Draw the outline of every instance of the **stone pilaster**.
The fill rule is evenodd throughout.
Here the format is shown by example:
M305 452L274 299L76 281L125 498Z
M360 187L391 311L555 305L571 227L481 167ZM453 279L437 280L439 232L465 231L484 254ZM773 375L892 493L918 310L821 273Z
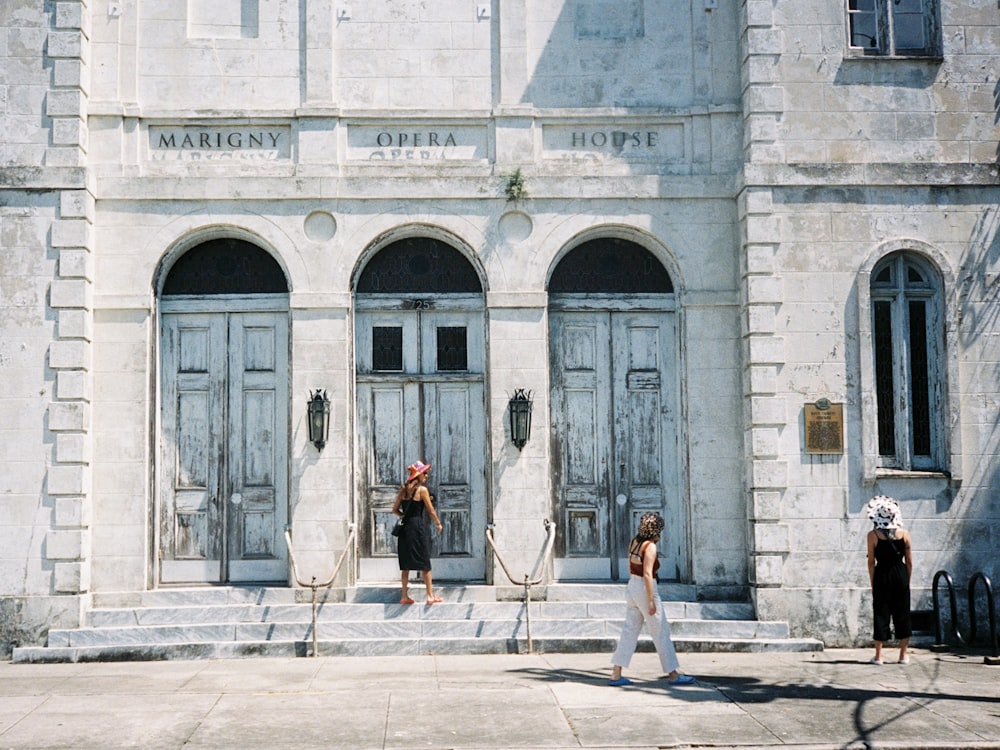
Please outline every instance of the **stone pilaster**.
M48 472L46 489L54 504L53 524L46 538L46 557L53 563L55 592L79 595L89 589L91 490L91 419L93 299L93 239L94 199L89 190L64 187L60 195L59 213L51 228L51 248L58 258L58 270L49 290L49 305L57 321L56 334L49 348L49 365L55 376L55 386L47 424L56 448ZM90 12L86 0L64 0L55 4L53 26L49 32L47 50L53 68L46 113L51 119L51 144L45 155L46 166L63 167L85 166L87 153L86 109L89 75Z

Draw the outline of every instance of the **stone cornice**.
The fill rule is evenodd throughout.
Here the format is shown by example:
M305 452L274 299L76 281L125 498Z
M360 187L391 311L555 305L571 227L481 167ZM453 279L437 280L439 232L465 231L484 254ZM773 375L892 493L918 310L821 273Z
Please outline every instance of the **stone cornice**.
M790 186L897 186L902 187L925 186L972 186L976 187L1000 185L1000 165L994 164L925 163L915 164L885 163L854 164L749 164L744 169L740 188Z
M0 189L60 190L65 189L82 189L87 187L87 173L84 167L19 167L0 167Z

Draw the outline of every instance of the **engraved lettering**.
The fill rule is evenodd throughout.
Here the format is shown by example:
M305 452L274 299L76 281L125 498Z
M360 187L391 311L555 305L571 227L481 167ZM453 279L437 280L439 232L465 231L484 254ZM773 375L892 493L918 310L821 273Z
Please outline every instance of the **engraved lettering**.
M605 146L607 142L607 137L605 133L601 132L595 132L591 138L591 142L594 146L601 147Z
M572 146L573 148L585 146L586 144L586 132L572 132Z
M438 133L433 131L428 134L428 146L439 146L438 139Z
M251 148L255 146L259 147L263 147L263 133L255 134L250 132L249 137L249 145Z
M379 147L384 147L392 145L392 136L386 132L382 132L377 135L376 142Z
M281 133L269 133L268 135L270 136L272 145L273 147L277 147L279 138Z
M194 143L190 135L186 133L182 143L182 148L194 148Z
M159 143L159 148L174 148L176 147L174 134L170 134L169 137L161 132Z
M237 132L232 132L234 133L230 133L227 139L227 143L230 147L237 148L242 148L242 141L241 134Z
M647 145L651 148L655 147L658 141L659 133L655 131L648 131L647 134Z

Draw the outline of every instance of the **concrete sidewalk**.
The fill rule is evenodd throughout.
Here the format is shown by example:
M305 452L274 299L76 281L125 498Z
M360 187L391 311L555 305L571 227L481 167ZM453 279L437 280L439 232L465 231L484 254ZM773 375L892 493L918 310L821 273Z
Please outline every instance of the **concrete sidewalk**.
M1000 667L985 666L982 655L938 654L915 649L909 666L868 664L871 650L831 650L808 653L680 653L683 670L699 678L695 686L668 686L654 654L638 653L626 674L636 682L631 688L608 687L609 654L572 654L316 658L73 664L0 664L0 748L401 748L597 748L731 747L850 748L1000 748Z

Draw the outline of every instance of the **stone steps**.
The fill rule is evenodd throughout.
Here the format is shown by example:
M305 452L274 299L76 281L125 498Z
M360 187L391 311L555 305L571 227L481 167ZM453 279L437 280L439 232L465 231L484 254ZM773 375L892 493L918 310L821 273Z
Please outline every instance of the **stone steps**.
M496 600L512 594L523 596L523 590L478 586L437 587L446 601L432 605L398 605L398 589L368 587L317 593L316 636L319 655L381 655L522 653L528 651L529 623L532 650L539 652L611 652L617 640L623 617L621 585L558 586L531 592L545 600L532 599L529 611L523 601ZM96 595L83 628L50 630L46 647L15 647L13 662L227 658L254 656L303 656L312 653L313 632L311 590L249 587L214 587ZM660 595L682 597L663 601L677 651L822 650L819 641L790 638L787 623L755 621L750 604L738 602L696 602L687 587L663 586ZM652 642L644 635L638 649L652 650Z

